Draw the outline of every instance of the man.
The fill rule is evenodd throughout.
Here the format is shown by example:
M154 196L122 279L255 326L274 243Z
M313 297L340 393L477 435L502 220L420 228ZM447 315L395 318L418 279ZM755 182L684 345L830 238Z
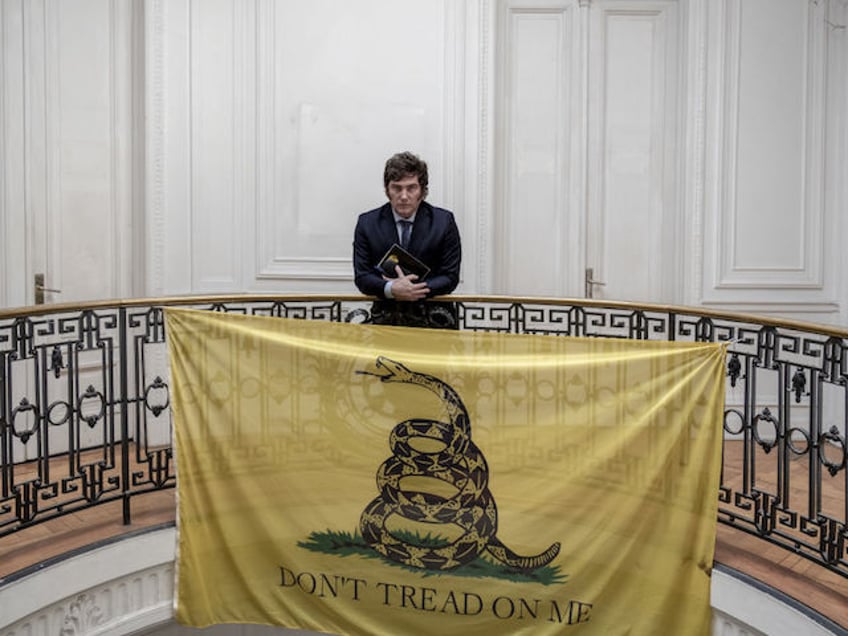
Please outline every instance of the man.
M388 203L360 215L356 225L353 244L353 262L356 286L364 294L378 297L372 308L372 321L377 324L389 324L428 327L458 328L456 308L453 303L423 301L427 298L451 293L458 285L461 259L461 246L459 232L452 212L431 205L425 201L428 191L428 172L426 163L411 152L401 152L389 158L385 165L383 181ZM399 265L395 266L393 276L388 276L377 265L394 244L399 244L428 267L429 271L423 279L414 274L405 274Z

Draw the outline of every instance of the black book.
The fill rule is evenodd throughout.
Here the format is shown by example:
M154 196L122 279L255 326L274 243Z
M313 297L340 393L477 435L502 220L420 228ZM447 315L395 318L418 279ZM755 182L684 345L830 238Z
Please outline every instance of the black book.
M376 268L391 279L397 277L395 266L399 265L405 275L413 274L417 275L419 281L424 279L430 273L430 268L416 257L395 242L382 258Z

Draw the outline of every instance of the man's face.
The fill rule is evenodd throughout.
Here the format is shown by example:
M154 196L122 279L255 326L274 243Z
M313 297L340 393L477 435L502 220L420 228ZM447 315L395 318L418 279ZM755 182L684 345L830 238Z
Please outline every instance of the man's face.
M386 193L393 208L400 217L409 218L417 209L423 198L423 192L416 175L410 175L394 181L390 181L386 189Z

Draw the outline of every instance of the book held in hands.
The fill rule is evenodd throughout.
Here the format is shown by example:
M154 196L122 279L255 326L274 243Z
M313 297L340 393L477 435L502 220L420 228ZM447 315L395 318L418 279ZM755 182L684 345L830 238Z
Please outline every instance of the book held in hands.
M382 258L376 267L386 276L392 278L397 277L396 266L400 266L405 275L414 274L418 276L418 280L422 280L430 273L430 268L420 260L395 242Z

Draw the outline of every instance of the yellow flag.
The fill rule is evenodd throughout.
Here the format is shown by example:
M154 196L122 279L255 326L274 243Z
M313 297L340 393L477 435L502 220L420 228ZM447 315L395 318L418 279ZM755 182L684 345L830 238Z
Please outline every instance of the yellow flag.
M444 331L233 315L167 308L166 325L171 359L178 495L177 621L198 627L222 623L262 623L336 634L500 634L693 635L710 633L709 588L715 536L722 432L724 348L720 345Z

